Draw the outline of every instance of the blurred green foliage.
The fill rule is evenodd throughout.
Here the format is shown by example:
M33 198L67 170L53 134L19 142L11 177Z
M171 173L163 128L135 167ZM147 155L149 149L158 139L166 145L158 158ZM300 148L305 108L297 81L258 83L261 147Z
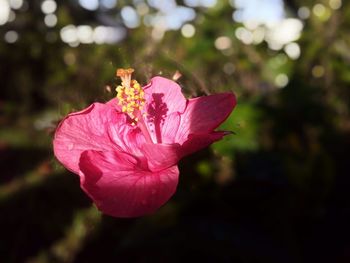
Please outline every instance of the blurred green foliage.
M223 130L232 131L233 135L224 137L224 139L212 145L212 148L222 155L233 157L235 152L256 151L259 145L258 140L259 129L261 129L260 124L261 113L254 104L250 103L238 103L234 111L231 113L226 122L223 123L219 128Z

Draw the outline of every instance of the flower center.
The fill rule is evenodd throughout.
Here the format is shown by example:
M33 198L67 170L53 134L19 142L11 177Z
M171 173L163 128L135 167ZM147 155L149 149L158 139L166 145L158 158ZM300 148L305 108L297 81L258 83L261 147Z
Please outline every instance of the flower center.
M126 112L135 124L138 120L139 116L138 116L144 105L145 104L144 93L143 89L137 81L130 78L134 70L130 68L128 69L117 69L116 76L121 78L122 82L116 89L117 93L118 103L121 106L122 112Z
M144 92L142 88L139 83L135 80L131 79L131 76L135 69L128 68L130 69L117 69L116 76L121 78L122 81L120 85L116 87L118 103L121 107L122 112L126 113L132 120L132 124L133 126L137 125L145 137L146 141L150 143L153 143L152 139L143 118L143 114L141 112L145 104Z

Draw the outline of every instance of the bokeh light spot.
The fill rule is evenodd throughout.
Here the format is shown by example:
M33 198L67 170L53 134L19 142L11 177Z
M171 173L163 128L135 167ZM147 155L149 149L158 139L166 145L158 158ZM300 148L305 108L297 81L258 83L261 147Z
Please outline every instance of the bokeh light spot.
M294 60L299 58L301 52L300 47L297 43L293 42L288 44L287 44L284 49L284 50L288 56L290 58Z
M310 16L310 9L308 7L302 6L304 7L300 7L298 10L298 14L299 18L304 20L309 18Z
M181 32L184 37L189 38L193 37L195 33L195 27L193 25L189 24L185 24L181 29Z
M109 9L110 9L114 8L117 4L117 0L101 0L101 5L106 8Z
M49 14L45 16L44 21L46 25L46 26L50 27L54 27L57 23L57 16L53 14Z
M282 73L283 74L278 74L275 79L275 82L276 86L280 87L281 88L285 87L288 84L289 80L288 76L286 74Z
M8 20L10 15L10 8L9 3L5 0L0 0L0 25L1 25L5 24Z
M81 25L77 27L77 35L79 42L85 44L89 44L93 42L93 29L88 25Z
M122 8L121 12L121 16L123 20L125 25L129 28L135 28L139 26L140 24L140 20L138 15L136 11L133 7L130 6L126 6Z
M9 3L11 7L11 8L17 10L15 9L20 9L23 5L23 0L10 0Z
M320 65L317 65L313 67L312 70L312 75L316 78L321 78L323 75L324 77L325 71L324 67Z
M323 17L321 16L325 15L326 11L326 9L324 5L319 3L315 5L314 5L312 10L314 14L315 15L319 17Z
M8 43L14 43L18 40L19 36L17 32L12 30L7 32L6 32L4 36L5 41Z
M98 9L99 5L99 4L98 0L79 0L79 4L84 8L91 11L96 10Z
M46 0L44 1L43 1L41 5L41 9L44 14L50 14L55 12L57 8L57 5L55 1L51 0Z
M331 0L329 1L329 5L332 9L336 10L341 8L342 4L342 0Z
M218 50L222 50L229 49L231 47L232 43L231 39L229 37L225 36L222 36L218 37L215 41L215 46Z

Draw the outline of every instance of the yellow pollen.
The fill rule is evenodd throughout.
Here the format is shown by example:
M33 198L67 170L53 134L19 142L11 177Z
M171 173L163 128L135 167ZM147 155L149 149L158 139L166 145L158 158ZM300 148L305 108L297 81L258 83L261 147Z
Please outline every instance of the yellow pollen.
M122 77L126 75L130 75L131 77L131 75L134 71L134 69L130 68L126 69L122 69L120 68L116 70L116 76L118 77Z
M131 68L127 69L116 69L116 76L121 78L122 81L120 85L116 88L118 103L121 107L122 111L128 114L131 119L133 119L134 123L138 121L137 115L139 111L141 111L145 102L144 96L144 92L140 84L135 80L130 78L134 70Z

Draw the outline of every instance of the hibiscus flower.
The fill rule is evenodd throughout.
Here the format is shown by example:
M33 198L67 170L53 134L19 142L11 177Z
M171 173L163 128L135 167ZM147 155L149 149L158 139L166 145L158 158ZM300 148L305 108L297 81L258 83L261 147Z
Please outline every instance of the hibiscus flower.
M71 113L62 120L56 130L53 143L55 156L67 169L79 175L81 187L103 213L116 217L135 217L152 213L169 200L177 188L179 172L177 164L182 157L199 150L222 138L230 132L214 131L230 114L236 103L235 96L231 93L225 93L189 99L184 97L178 84L171 80L159 76L152 78L148 85L141 87L137 81L131 79L133 69L119 69L115 74L122 79L121 85L117 87L117 97L106 103L94 103L82 111Z

